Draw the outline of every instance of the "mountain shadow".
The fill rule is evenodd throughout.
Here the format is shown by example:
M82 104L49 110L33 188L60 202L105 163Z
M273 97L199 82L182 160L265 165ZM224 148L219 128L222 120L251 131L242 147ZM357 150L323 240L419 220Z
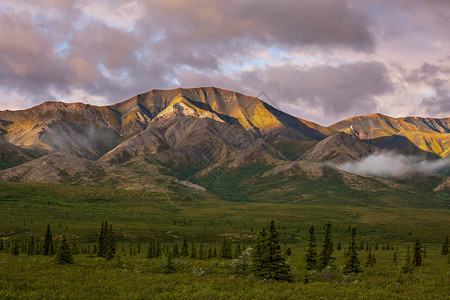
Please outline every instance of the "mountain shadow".
M419 148L407 138L403 136L397 135L391 135L393 136L388 136L371 139L363 140L370 144L374 145L383 149L390 150L395 150L400 153L407 155L416 155L421 156L432 159L439 159L440 157L433 153L425 151Z

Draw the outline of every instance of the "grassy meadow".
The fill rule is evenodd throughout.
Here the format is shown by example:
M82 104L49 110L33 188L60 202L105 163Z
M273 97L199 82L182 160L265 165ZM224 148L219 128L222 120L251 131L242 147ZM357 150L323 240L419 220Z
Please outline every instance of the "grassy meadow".
M0 299L24 299L91 299L95 298L122 299L160 298L165 299L195 298L292 299L304 298L325 299L444 299L450 294L449 258L440 254L442 243L450 231L448 208L441 208L449 200L445 197L439 205L408 206L406 201L390 206L357 206L291 203L228 202L211 193L195 193L183 188L166 193L156 193L63 185L38 184L0 183L0 237L5 242L25 242L32 236L42 239L48 223L56 240L65 235L71 244L92 249L97 240L100 223L106 219L114 227L119 256L108 262L91 254L74 254L75 264L63 266L55 264L54 258L36 255L0 253ZM255 235L273 219L277 222L282 250L290 248L293 254L287 257L295 281L291 283L262 280L234 270L230 259L216 259L202 260L187 258L174 258L175 274L164 274L166 261L164 257L146 259L148 239L160 238L163 249L176 243L180 246L185 236L189 242L219 248L221 237L231 238L234 247L239 243L244 247L253 246ZM306 271L303 260L309 227L314 224L319 251L322 238L322 227L327 221L331 221L334 244L342 243L342 250L335 250L336 268L322 271ZM340 271L344 263L344 250L348 242L350 225L358 229L357 244L370 245L378 260L374 267L363 267L368 253L364 250L357 251L364 273L345 275ZM426 255L423 266L414 268L413 274L401 274L400 270L408 244L411 248L416 238L426 245ZM396 251L398 262L393 262L393 250L382 250L382 245L390 243ZM139 244L141 252L130 256L129 247L136 249ZM377 243L380 250L374 250Z

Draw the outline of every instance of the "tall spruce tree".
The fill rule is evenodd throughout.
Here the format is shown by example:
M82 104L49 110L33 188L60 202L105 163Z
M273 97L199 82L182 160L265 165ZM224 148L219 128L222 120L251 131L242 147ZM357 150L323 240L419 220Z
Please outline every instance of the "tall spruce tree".
M220 251L220 257L226 259L231 259L232 257L231 241L225 237L223 237L221 246Z
M414 250L413 263L414 266L421 266L422 264L422 252L421 245L418 238L416 238L416 242L414 246Z
M97 256L99 257L103 257L105 252L105 225L103 221L101 224L101 228L99 234L98 239Z
M256 263L252 270L255 275L267 279L291 281L292 277L290 273L290 268L286 263L279 244L278 233L275 226L275 222L272 220L269 226L267 235L264 229L258 236L256 250L253 255L254 264Z
M198 255L198 259L203 260L204 258L204 252L203 245L204 244L200 243L199 251Z
M54 253L53 240L50 224L47 225L47 230L45 236L42 255L53 255Z
M158 235L156 243L155 256L156 257L160 257L161 255L161 251L162 251L161 249L160 238Z
M321 252L319 256L319 269L323 269L327 267L328 266L332 266L335 259L336 258L332 257L332 253L334 252L331 232L331 228L332 226L330 222L326 222L328 223L324 226L324 235Z
M101 228L99 234L98 240L97 255L99 257L103 257L107 259L108 260L110 260L115 256L116 252L116 244L115 237L113 232L112 225L108 225L107 221L101 223Z
M308 247L305 257L306 267L307 270L312 270L316 268L317 266L317 262L316 241L314 232L314 228L312 225L309 230Z
M358 257L356 243L355 238L356 240L356 229L354 226L351 231L351 235L350 244L348 250L346 254L347 260L345 265L343 271L344 274L355 273L359 273L362 271Z
M444 255L448 255L449 251L449 242L448 235L447 235L441 249L441 254Z
M149 240L148 247L147 258L154 258L155 256L154 257L155 251L155 246L152 238L151 236Z
M11 246L11 254L14 255L19 255L19 246L18 242L13 242Z
M256 238L256 245L252 253L252 262L251 269L252 273L256 276L262 277L266 276L267 273L266 268L267 267L264 263L264 255L266 254L267 244L267 236L265 228L263 228L261 232L259 232Z
M190 257L193 259L197 259L197 252L196 247L194 241L193 240L191 244L191 248Z
M59 264L71 264L74 262L73 259L69 245L66 240L65 235L64 237L63 235L62 240L58 248L58 250L56 254L56 262Z
M187 237L185 235L183 242L181 252L181 256L186 257L190 256L189 255L188 245L187 241Z
M213 253L211 245L210 245L208 249L207 255L207 259L209 259L213 258Z
M105 257L108 261L115 257L116 251L116 244L115 237L113 232L112 225L110 225L108 229L107 227L106 239L105 256Z
M27 244L27 255L34 255L35 253L35 240L33 234L29 239L28 243Z

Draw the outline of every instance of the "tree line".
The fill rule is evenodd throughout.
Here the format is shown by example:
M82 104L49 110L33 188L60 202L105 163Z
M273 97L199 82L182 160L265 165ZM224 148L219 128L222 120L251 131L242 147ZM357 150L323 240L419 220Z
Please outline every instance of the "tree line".
M147 258L166 257L167 273L175 271L172 259L181 257L201 260L216 259L233 259L232 264L235 269L245 273L250 273L260 278L288 281L292 280L291 270L285 259L291 254L291 249L287 247L283 253L281 249L278 232L275 225L275 221L271 221L268 227L263 229L256 237L254 248L237 243L233 249L231 239L223 236L219 247L210 245L206 248L201 241L198 245L193 239L190 243L185 235L180 247L176 242L170 247L161 245L159 237L150 237L147 250ZM109 261L117 255L127 255L123 244L120 252L117 248L116 241L112 225L105 221L100 226L97 242L91 252L90 245L80 248L73 242L71 248L64 235L58 243L54 241L49 223L44 239L37 239L32 234L26 242L11 242L0 239L0 252L9 252L14 255L22 254L55 256L56 262L62 264L70 264L74 262L73 255L81 253L104 258ZM320 249L316 241L314 225L308 231L307 249L304 257L305 267L307 271L320 270L335 267L334 246L332 235L332 226L330 222L324 224L323 238ZM363 242L358 246L356 240L357 231L355 227L351 227L348 248L344 249L345 261L342 272L346 274L362 272L363 266L370 267L375 265L377 261L374 253L368 243L364 246ZM413 272L414 268L422 265L422 261L426 254L426 249L417 238L412 250L412 256L409 245L400 271L405 274ZM397 249L390 244L382 244L382 250L394 250L392 261L397 262ZM448 236L447 235L441 249L441 254L448 256L449 252ZM136 248L129 247L130 255L142 252L139 243ZM363 265L357 252L362 250L366 250L366 257ZM337 250L342 250L340 241L337 246ZM379 249L378 242L375 246L375 250Z

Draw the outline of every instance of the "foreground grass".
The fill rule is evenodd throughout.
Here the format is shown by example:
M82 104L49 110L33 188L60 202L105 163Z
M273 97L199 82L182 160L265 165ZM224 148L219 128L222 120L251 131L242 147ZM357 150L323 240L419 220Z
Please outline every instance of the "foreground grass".
M49 222L56 240L63 235L80 246L90 243L91 249L97 238L100 222L106 220L113 225L119 245L120 260L107 261L86 255L75 255L75 265L63 266L55 264L52 257L0 254L0 299L156 299L297 299L301 298L324 299L447 299L450 292L450 267L446 257L439 254L444 237L450 232L450 220L447 208L438 209L432 206L426 208L373 206L309 205L295 202L287 203L251 203L223 201L213 194L186 195L182 192L169 194L45 184L0 183L0 237L5 241L27 241L31 235L41 239ZM145 259L147 241L150 236L159 237L164 245L180 244L184 237L207 246L219 247L221 236L231 237L235 246L238 242L247 245L253 244L256 233L272 219L276 219L283 249L290 247L294 254L288 258L295 279L293 283L260 280L250 275L234 273L229 260L215 260L203 261L187 259L175 259L176 274L164 274L164 259ZM344 264L343 250L336 252L336 270L306 272L303 260L305 243L309 226L315 224L319 245L321 240L321 228L327 221L331 221L335 246L339 242L344 246L348 241L348 228L355 225L358 229L358 246L360 240L371 245L388 243L400 248L397 253L400 262L392 263L393 250L375 251L378 262L373 268L365 268L362 274L344 276L339 270ZM412 245L416 237L428 246L424 266L416 268L412 274L400 275L400 266L408 245ZM134 248L139 242L142 246L141 254L129 256L126 250L132 243ZM365 262L366 251L359 251L360 262Z
M175 259L176 273L164 274L165 259L146 259L143 255L122 257L109 262L99 258L82 255L75 255L76 264L67 266L56 265L52 257L0 254L0 298L5 299L23 298L28 299L98 299L228 299L232 298L247 299L415 299L445 299L449 293L450 279L449 275L450 265L446 263L446 258L440 255L437 247L429 247L428 254L424 261L424 266L416 267L412 274L400 275L399 270L401 262L392 263L392 251L376 251L378 262L373 268L365 268L362 274L343 275L339 270L343 263L343 251L336 251L336 270L305 272L302 260L304 253L301 249L294 251L294 255L289 257L295 279L293 283L260 280L250 275L237 274L233 271L230 260L221 260L202 261L187 259ZM365 251L359 251L360 260L364 261ZM403 257L405 249L399 249L399 257Z

